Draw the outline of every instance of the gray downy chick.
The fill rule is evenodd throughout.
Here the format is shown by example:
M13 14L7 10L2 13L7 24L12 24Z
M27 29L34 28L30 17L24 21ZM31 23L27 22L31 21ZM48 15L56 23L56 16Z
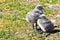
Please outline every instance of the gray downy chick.
M34 9L28 12L26 16L26 21L31 23L33 27L33 29L37 29L37 21L39 18L39 16L43 14L43 6L41 5L37 5Z
M53 24L49 19L44 16L40 16L40 17L37 21L38 26L42 29L43 32L52 32L54 29L55 28Z

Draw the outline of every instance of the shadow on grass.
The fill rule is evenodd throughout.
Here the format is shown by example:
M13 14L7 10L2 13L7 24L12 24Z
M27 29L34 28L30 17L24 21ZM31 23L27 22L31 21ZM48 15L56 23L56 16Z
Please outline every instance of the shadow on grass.
M49 33L46 37L52 34L60 32L60 29L55 29L51 32L47 32Z
M56 28L58 29L55 29L51 32L45 32L49 34L45 36L47 37L52 34L60 32L60 29ZM38 30L37 28L37 32L40 34L43 34L44 33L41 29L40 27Z

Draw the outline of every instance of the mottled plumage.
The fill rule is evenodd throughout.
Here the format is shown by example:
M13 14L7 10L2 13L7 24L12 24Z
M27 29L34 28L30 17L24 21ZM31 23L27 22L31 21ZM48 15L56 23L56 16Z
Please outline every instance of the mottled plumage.
M52 22L44 16L42 17L40 17L37 22L37 23L44 32L51 32L54 28L54 26Z
M39 16L43 14L43 7L41 5L37 5L34 9L28 12L26 16L26 21L32 23L33 29L34 27L34 23L37 30L37 20L39 17Z
M52 31L54 29L54 25L53 24L50 20L45 17L45 14L43 14L43 9L44 9L42 5L37 5L34 9L28 12L26 16L26 21L31 23L33 27L33 29L37 29L38 31L37 25L40 26L41 30L45 32L48 31Z

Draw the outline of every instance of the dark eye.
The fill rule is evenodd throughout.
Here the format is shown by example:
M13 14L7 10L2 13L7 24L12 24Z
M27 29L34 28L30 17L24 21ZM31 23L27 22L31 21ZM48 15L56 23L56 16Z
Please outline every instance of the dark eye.
M37 9L42 10L43 8L44 7L41 6L37 7Z

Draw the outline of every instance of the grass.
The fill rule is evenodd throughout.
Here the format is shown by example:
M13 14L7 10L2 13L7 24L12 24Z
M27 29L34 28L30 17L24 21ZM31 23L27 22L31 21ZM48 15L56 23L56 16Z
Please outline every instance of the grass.
M29 23L24 20L25 19L26 14L29 11L32 10L35 6L34 4L28 4L28 5L27 4L21 4L17 1L15 0L12 2L12 0L10 0L8 1L8 0L0 0L0 9L1 11L0 11L1 14L0 14L0 40L45 40L47 35L48 35L48 33L39 34L36 31L32 29L32 27L31 26L30 23ZM45 6L45 9L44 12L47 16L50 14L52 15L52 11L47 8L46 8L45 3L48 3L48 4L55 4L60 2L60 0L58 0L56 1L56 0L50 0L50 1L47 0L45 1L45 0L43 0L40 2L42 5ZM15 10L18 10L18 12L15 11ZM52 2L49 2L52 1ZM9 1L11 1L9 2ZM20 1L21 2L21 1ZM15 12L14 11L15 11Z

